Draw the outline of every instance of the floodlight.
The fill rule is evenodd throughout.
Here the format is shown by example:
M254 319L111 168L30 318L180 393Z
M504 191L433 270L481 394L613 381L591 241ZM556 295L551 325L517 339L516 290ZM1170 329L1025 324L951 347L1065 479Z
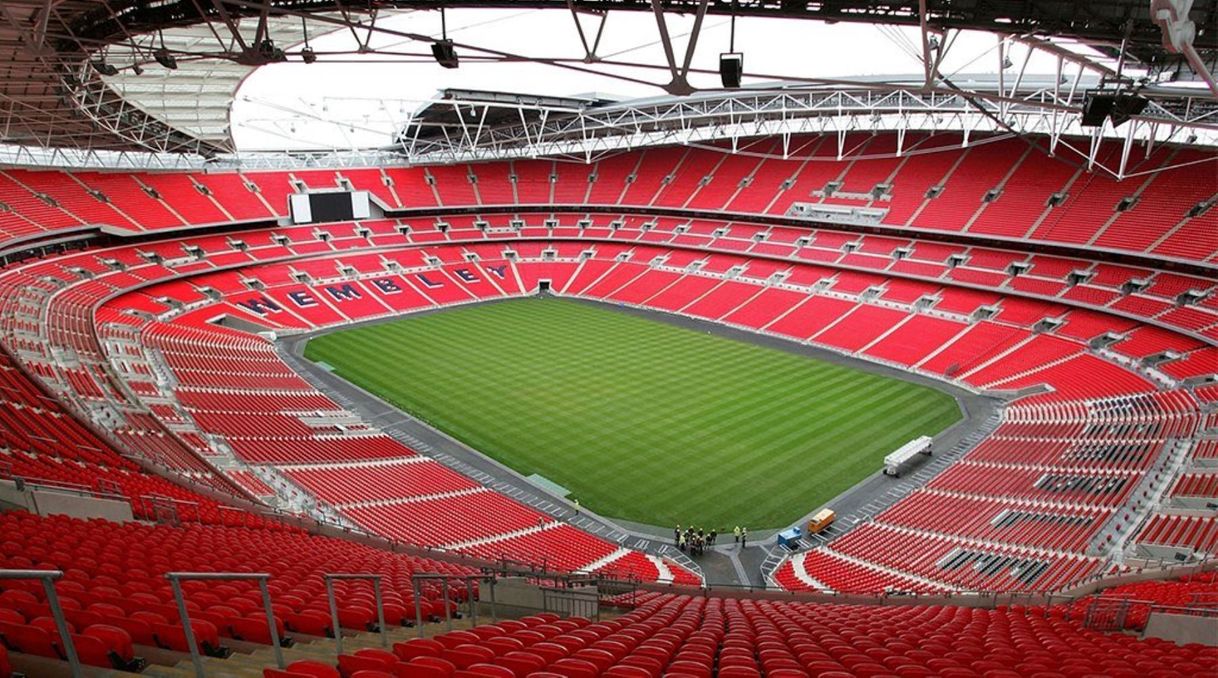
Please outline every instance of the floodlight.
M99 73L104 76L117 76L119 72L117 68L103 60L97 60L91 62L92 67Z
M1134 93L1123 93L1116 96L1110 113L1110 117L1114 128L1118 127L1143 111L1150 101L1145 97Z
M169 70L176 70L178 66L176 59L166 48L162 47L153 52L154 60L163 67Z
M431 45L431 49L433 56L438 64L444 68L453 69L458 68L459 64L459 58L455 51L454 45L452 39L442 39L435 42Z
M1113 94L1096 91L1088 91L1084 93L1081 119L1079 123L1081 127L1102 127L1112 109L1116 99Z

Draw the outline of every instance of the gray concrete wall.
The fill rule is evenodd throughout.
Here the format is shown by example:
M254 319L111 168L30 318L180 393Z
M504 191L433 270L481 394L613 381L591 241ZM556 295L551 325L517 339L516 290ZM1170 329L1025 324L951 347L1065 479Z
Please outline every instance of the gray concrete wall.
M1207 515L1213 510L1212 506L1218 506L1218 499L1201 497L1176 497L1172 499L1172 504L1181 508L1199 512L1203 515Z
M134 520L130 504L123 500L95 498L73 494L44 490L36 490L32 493L36 512L40 515L65 515L82 519L99 518L115 522L130 522Z
M1179 614L1151 612L1143 636L1169 640L1179 644L1196 643L1218 648L1218 617L1207 617Z
M16 508L22 508L28 510L33 511L33 506L32 493L29 489L20 490L16 489L16 484L12 481L0 481L0 502L11 505Z
M18 491L14 481L0 481L0 501L22 508L41 516L54 515L65 515L81 519L100 518L116 522L129 522L134 520L130 504L124 500L98 498L69 491L61 491L28 485Z
M538 611L543 610L544 604L543 593L539 586L529 583L524 578L512 578L499 579L494 586L495 604L507 608L517 608Z

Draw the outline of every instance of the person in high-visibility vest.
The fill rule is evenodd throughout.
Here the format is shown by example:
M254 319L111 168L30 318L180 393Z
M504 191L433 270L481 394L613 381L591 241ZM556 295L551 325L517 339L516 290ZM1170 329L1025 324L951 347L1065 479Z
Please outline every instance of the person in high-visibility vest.
M733 534L734 532L734 539L735 543L739 544L741 535L741 528L737 525L734 529Z

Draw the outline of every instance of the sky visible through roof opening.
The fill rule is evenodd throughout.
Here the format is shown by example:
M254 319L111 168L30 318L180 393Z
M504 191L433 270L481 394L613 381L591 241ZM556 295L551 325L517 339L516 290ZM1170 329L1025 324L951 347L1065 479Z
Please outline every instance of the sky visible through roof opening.
M320 56L316 64L280 63L255 70L240 87L231 114L234 140L240 150L364 148L386 145L415 111L444 87L557 96L597 93L616 98L662 97L670 75L654 15L642 12L609 12L597 48L598 63L584 63L585 51L571 13L560 10L461 9L447 11L448 36L457 43L461 66L454 70L441 68L430 56L430 42L379 32L340 30L311 38L310 45ZM747 85L787 78L847 78L922 74L921 37L917 28L747 17L737 19L735 49L744 54ZM1013 80L1022 68L1027 75L1053 75L1058 57L1018 44L1008 41L1000 53L998 36L982 32L960 32L949 38L950 49L940 69L947 77L998 73L1006 56L1006 72ZM720 88L718 69L719 54L729 50L730 18L723 16L706 16L692 61L691 85L702 90ZM441 30L439 11L415 11L380 19L376 25L389 31L439 37ZM693 16L666 15L678 65L682 64ZM580 17L588 43L594 42L601 17L586 15ZM377 53L354 54L359 41L366 41ZM522 61L517 58L564 60L554 64Z

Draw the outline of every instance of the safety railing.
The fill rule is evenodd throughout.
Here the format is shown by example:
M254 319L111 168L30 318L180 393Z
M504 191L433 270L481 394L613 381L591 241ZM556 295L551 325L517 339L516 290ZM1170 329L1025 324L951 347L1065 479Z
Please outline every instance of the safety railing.
M1218 591L1212 592L1192 592L1190 596L1189 607L1211 607L1218 608Z
M555 613L561 616L580 616L600 622L600 595L593 591L568 588L540 587L542 595L542 611Z
M280 670L286 667L268 587L269 574L262 573L184 572L170 572L165 575L171 584L196 678L205 678L205 670L197 639L193 630L181 583L186 580L257 580L262 598L277 666Z
M325 574L324 578L336 645L337 654L343 654L343 641L342 632L334 588L334 582L341 580L371 580L373 588L377 615L377 626L381 640L382 647L388 648L389 644L385 621L381 583L383 575L359 573L336 573L334 574Z
M473 625L477 626L481 596L475 595L474 586L475 582L487 582L489 591L489 602L492 623L498 622L495 595L496 574L491 573L487 574L458 576L435 573L416 573L411 577L413 598L415 603L415 622L419 637L424 638L422 606L422 581L440 581L446 626L449 632L453 629L450 589L450 584L455 581L464 583L467 597L468 609Z
M159 524L166 524L177 526L184 522L201 522L199 502L178 499L161 495L150 494L140 496L133 501L133 507L138 509L139 514L152 519Z
M1207 605L1198 605L1194 604L1186 605L1170 605L1148 602L1150 612L1154 613L1180 615L1209 618L1218 618L1218 608Z
M39 478L27 478L19 474L13 474L11 464L6 468L0 464L0 480L12 480L19 491L27 489L53 492L91 498L116 500L127 502L127 497L118 492L112 492L77 483Z
M115 481L107 478L98 478L94 485L98 492L114 496L124 497L123 489L121 485Z
M82 669L64 613L54 586L54 582L63 576L63 572L56 570L0 570L0 580L40 580L59 636L60 646L69 665L70 671L73 678L79 678L83 675Z
M1132 600L1097 597L1091 600L1084 608L1080 622L1084 627L1095 631L1108 632L1118 631L1124 629L1132 609L1141 603Z

